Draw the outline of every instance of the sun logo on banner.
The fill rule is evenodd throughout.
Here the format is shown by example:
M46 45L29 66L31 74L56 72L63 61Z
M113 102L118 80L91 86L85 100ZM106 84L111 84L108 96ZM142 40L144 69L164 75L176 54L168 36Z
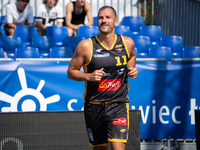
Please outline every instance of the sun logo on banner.
M43 80L41 80L37 88L37 89L28 88L27 85L26 79L25 72L23 68L19 68L17 72L18 72L19 79L22 89L23 90L18 91L13 97L7 94L0 91L0 100L5 102L10 103L10 107L4 107L0 110L3 112L14 112L21 111L25 112L30 111L46 111L47 109L47 104L58 102L60 100L60 96L57 94L52 96L45 99L41 92L40 92L43 87L45 83L45 81Z

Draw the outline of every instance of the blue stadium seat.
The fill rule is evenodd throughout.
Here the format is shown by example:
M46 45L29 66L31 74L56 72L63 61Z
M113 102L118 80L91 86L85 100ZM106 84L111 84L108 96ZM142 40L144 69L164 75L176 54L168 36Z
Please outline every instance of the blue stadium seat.
M77 31L77 36L82 37L84 37L86 39L94 36L100 33L100 32L97 26L80 26Z
M18 47L22 47L23 46L21 41L20 37L10 36L1 36L0 39L0 47L2 47L7 54L8 58L14 58L15 53L15 49Z
M140 27L144 26L144 22L142 17L140 16L124 16L122 20L121 26L122 25L127 26L129 26L131 31L133 35L133 36L138 35L139 35L140 29Z
M65 26L61 26L53 25L55 26L51 26L47 27L45 32L46 36L52 36L54 39L56 46L63 46L63 40L64 38L69 36L67 27Z
M200 58L200 46L186 46L188 47L184 47L182 53L182 58Z
M31 26L19 25L21 26L16 26L14 36L19 37L20 37L22 42L23 46L27 46L27 47L31 46L31 44L32 38L39 37L37 29L35 26Z
M98 17L96 16L94 17L93 18L93 26L98 26Z
M0 47L0 58L5 58L4 52L3 48Z
M137 47L134 47L134 50L137 58L138 55L138 52Z
M160 39L163 35L162 28L160 26L152 25L146 25L141 27L140 28L140 35L143 36L148 36L150 38L151 46L159 46Z
M115 34L123 35L124 36L131 37L132 39L132 33L129 27L130 26L125 26L121 25L119 26L115 26Z
M35 47L39 49L40 57L44 58L48 58L49 56L50 48L57 46L55 44L54 38L50 36L38 36L37 38L33 38L32 43L32 47Z
M17 49L16 47L15 54L15 58L40 58L39 52L38 48L32 47L18 47Z
M72 58L73 54L73 52L71 48L65 47L52 47L50 50L50 58Z
M84 39L86 39L84 37L72 36L70 37L65 37L63 40L63 45L64 47L68 47L72 49L73 51L74 53L76 48L78 44L78 43Z
M2 24L5 18L5 16L0 16L0 26Z
M137 55L138 53L137 57L140 58L148 58L149 56L149 51L151 47L150 40L150 38L146 36L138 36L133 39L135 43L135 48L137 48Z
M163 46L170 47L173 55L173 58L181 58L182 54L181 55L182 51L183 47L184 49L184 44L183 40L181 36L163 36L160 40L160 46Z
M166 61L170 61L171 58L173 58L172 51L171 53L171 48L170 47L158 46L159 47L155 47L151 49L150 48L149 54L149 58L165 58Z
M1 25L0 28L0 35L2 36L6 36L6 34L4 29Z

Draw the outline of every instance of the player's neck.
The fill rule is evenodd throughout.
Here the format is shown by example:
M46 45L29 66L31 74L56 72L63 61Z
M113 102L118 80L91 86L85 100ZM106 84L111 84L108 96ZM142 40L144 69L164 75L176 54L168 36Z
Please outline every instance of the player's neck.
M98 36L98 38L101 42L103 44L110 49L112 47L115 40L115 33L113 32L114 33L106 34L100 33Z

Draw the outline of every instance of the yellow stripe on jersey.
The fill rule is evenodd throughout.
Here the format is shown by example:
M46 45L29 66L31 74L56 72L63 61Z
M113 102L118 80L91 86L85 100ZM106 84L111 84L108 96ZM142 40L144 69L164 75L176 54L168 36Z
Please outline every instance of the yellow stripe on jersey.
M115 40L111 48L110 49L103 44L98 38L96 35L95 37L100 44L101 45L107 50L112 50L117 40L117 35L115 33Z
M88 72L87 68L87 64L88 66L91 61L93 53L93 43L90 37L89 39L91 43L90 57L90 58L88 63L83 65L84 72L87 73ZM87 87L86 89L87 85L87 81L85 81L85 91L83 97L84 100L85 98L85 97L87 93Z
M123 36L121 35L122 40L125 47L126 53L127 51L128 58L130 58L130 55L127 48L125 41Z

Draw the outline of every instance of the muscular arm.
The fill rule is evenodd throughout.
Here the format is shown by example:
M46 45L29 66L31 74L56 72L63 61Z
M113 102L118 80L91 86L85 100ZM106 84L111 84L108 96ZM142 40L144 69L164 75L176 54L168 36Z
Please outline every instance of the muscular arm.
M92 10L90 3L86 2L85 4L85 8L88 21L89 22L85 25L88 26L93 25L93 21Z
M80 81L97 81L101 80L102 77L105 73L102 67L100 70L96 70L92 73L84 73L80 71L81 67L88 62L89 62L90 58L90 55L91 43L88 39L80 42L77 47L73 57L72 58L69 65L67 74L68 78L73 80Z
M138 73L137 69L135 68L136 62L136 55L134 50L134 46L135 46L134 42L131 38L127 37L124 37L125 42L130 56L130 60L129 58L127 65L128 73L129 78L132 79L136 78Z
M66 7L66 15L65 20L66 22L66 26L74 30L77 30L77 27L72 24L71 25L72 16L73 8L73 4L71 1Z

